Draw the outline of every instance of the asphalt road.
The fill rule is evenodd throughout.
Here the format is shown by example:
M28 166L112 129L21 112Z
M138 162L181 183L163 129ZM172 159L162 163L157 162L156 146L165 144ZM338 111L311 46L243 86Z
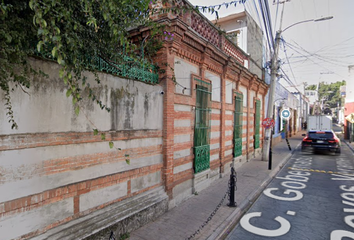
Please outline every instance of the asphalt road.
M295 240L323 240L327 239L334 240L354 239L354 153L344 144L342 144L342 154L338 156L333 153L326 152L313 154L314 153L303 153L297 149L292 157L271 183L267 187L245 215L241 219L239 223L230 233L226 239L231 240L237 239L242 240L274 239Z

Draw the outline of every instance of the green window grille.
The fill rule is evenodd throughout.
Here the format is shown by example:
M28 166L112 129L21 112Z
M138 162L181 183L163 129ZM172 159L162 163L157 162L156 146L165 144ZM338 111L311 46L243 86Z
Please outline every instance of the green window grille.
M132 58L123 53L122 54L116 53L120 57L113 57L109 63L100 57L96 55L97 56L87 56L85 55L79 56L80 61L85 65L88 70L95 70L108 73L114 75L140 81L147 83L154 84L158 84L158 71L156 66L144 58L144 54L142 57ZM42 57L48 59L53 59L50 50L52 46L44 46L44 50L40 53L36 50L36 47L34 52L36 56Z
M210 83L203 81L199 79L194 79L198 81L196 88L196 106L195 119L194 142L194 153L195 157L194 162L194 169L195 173L201 172L209 168L210 168L210 147L209 143L210 137L210 128L211 110L210 106L211 102L211 87Z
M238 93L236 93L235 102L234 122L234 157L237 157L242 155L242 129L243 109L243 98L242 94Z
M255 109L256 109L255 114L254 132L254 147L255 149L259 148L260 142L260 109L261 105L260 104L260 100L256 100Z

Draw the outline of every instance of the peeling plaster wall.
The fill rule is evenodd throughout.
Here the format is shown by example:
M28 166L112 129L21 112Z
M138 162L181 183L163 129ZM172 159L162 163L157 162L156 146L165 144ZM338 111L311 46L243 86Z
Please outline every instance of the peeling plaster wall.
M207 71L205 73L205 78L211 81L212 87L212 101L220 102L221 100L221 80L220 76L217 75L211 72Z
M190 64L181 58L175 57L175 63L174 67L176 80L177 82L175 92L178 93L187 95L191 95L191 88L192 90L191 83L191 74L194 74L199 75L199 69L194 65Z
M120 78L109 74L99 73L101 85L97 85L92 74L86 73L88 80L99 100L110 108L110 112L100 109L98 105L91 100L80 101L80 114L76 117L71 97L67 98L65 85L59 78L59 65L49 61L31 59L31 64L46 73L49 77L36 77L27 94L17 87L11 94L14 114L19 129L13 130L7 120L6 112L0 110L0 236L10 239L17 238L26 239L46 231L58 225L64 224L78 217L85 216L113 204L119 204L123 200L148 191L156 195L152 190L162 186L161 170L163 165L162 149L163 103L162 87L158 85L151 85L136 81ZM100 135L94 137L93 128L106 133L106 140L102 140ZM161 202L168 197L165 193L159 193ZM114 142L114 148L110 149L108 141ZM84 91L83 98L87 97L88 92ZM127 209L131 208L133 204L127 205ZM128 158L131 164L125 163ZM0 92L2 98L4 92Z
M87 73L88 81L93 88L99 99L112 110L110 113L100 109L99 106L90 100L84 101L80 103L81 111L80 115L76 117L71 97L67 98L65 95L67 90L62 80L58 79L59 71L59 65L47 61L33 60L33 64L40 67L43 72L50 74L49 78L43 77L39 77L35 78L34 83L26 94L18 87L11 95L13 108L15 119L19 126L18 130L11 130L11 126L8 122L4 111L0 111L0 134L38 133L41 132L56 132L77 131L81 132L90 131L94 128L104 131L112 130L135 129L162 129L162 113L163 109L162 101L163 97L160 93L163 89L159 86L155 86L136 81L120 78L109 74L99 73L101 85L95 83L93 74ZM89 96L86 90L84 97ZM1 92L0 97L3 97L3 93Z

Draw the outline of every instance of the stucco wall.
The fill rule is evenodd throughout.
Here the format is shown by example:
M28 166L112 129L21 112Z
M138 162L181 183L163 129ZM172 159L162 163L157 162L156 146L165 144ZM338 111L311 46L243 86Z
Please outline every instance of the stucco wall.
M242 86L240 86L239 89L240 93L241 91L243 95L243 107L247 107L248 103L248 101L247 88Z
M75 115L71 98L66 98L66 88L58 76L59 66L53 62L37 60L32 60L32 65L39 68L50 76L36 78L27 95L17 88L11 95L15 118L19 126L18 130L11 130L4 111L0 111L0 171L0 238L9 239L20 237L25 234L34 235L57 225L69 221L74 218L88 214L109 205L162 185L161 171L163 159L162 154L163 103L162 87L157 85L149 85L141 82L124 79L111 75L100 73L101 85L96 85L92 74L85 74L101 102L111 108L110 113L102 110L90 100L80 103L80 116ZM94 136L93 132L95 128L106 133L106 140L102 141L100 136ZM111 150L107 141L113 141L115 147ZM125 163L128 157L131 164ZM4 95L0 91L0 98Z
M232 104L233 102L233 89L235 89L235 83L231 81L227 80L225 82L225 89L226 87L225 94L225 102L229 104Z
M177 57L175 57L174 71L176 79L176 83L177 81L175 92L178 93L182 94L191 95L191 74L194 74L199 75L199 71L197 67L197 66L194 65L189 63L182 59Z
M49 72L49 78L43 77L36 78L31 88L25 94L22 90L18 88L11 94L15 119L19 127L17 130L11 130L10 126L7 122L7 117L4 111L0 111L0 134L36 133L41 132L56 132L77 131L81 132L90 131L95 127L103 131L111 130L134 129L162 129L162 96L160 93L163 89L158 86L154 86L131 80L123 79L107 74L99 74L102 84L99 86L94 82L92 74L87 73L88 81L98 95L102 103L113 109L110 113L100 110L98 105L89 100L81 104L81 114L77 117L75 114L71 99L65 97L66 89L63 82L58 78L59 72L59 65L34 59L33 63L40 66L41 70L48 74ZM0 92L1 98L4 92ZM94 125L90 124L90 120Z
M221 100L221 81L220 76L217 75L211 72L207 71L205 71L205 78L211 81L212 87L212 101L220 102Z
M249 69L252 73L257 74L258 77L262 79L263 56L263 36L262 31L255 21L253 19L248 13L247 15L247 53L249 53L251 58L254 61L250 61L249 65Z
M354 101L354 65L350 65L349 67L348 65L348 81L346 81L346 92L345 103L353 103Z

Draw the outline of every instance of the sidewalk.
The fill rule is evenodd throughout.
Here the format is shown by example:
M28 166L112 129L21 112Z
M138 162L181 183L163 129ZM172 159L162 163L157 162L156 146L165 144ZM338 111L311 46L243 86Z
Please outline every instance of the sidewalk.
M347 146L354 152L354 142L349 142L349 140L348 139L344 139L343 136L343 132L342 127L338 124L334 124L337 128L335 130L336 133L339 138L341 139L342 145L345 144Z
M292 149L290 152L285 139L272 148L272 170L268 170L268 162L261 161L261 156L250 160L236 169L237 179L236 202L238 206L234 208L226 206L229 202L227 196L216 212L215 211L225 195L228 189L229 176L226 176L214 182L211 186L172 209L154 221L130 233L130 240L158 240L171 239L175 240L189 239L206 239L211 240L218 239L222 239L223 235L233 227L242 215L261 193L274 176L287 161L291 156L293 152L301 142L302 138L301 134L306 132L299 132L288 140ZM190 237L199 229L201 230L192 238ZM212 213L216 213L208 222Z

